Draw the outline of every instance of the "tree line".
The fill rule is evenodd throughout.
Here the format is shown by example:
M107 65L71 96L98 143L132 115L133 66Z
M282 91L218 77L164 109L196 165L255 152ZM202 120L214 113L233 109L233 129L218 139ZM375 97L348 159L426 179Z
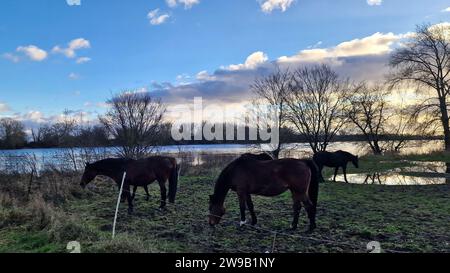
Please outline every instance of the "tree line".
M376 83L364 81L354 82L347 78L343 78L327 64L303 66L294 70L279 70L257 80L250 86L255 96L252 105L256 107L258 118L275 117L280 134L280 143L273 148L274 155L278 157L283 143L298 142L307 142L314 153L327 150L331 141L344 140L364 140L375 155L388 151L398 151L403 148L407 139L433 138L437 135L444 135L445 150L450 151L450 129L447 97L450 91L450 27L443 25L424 25L418 27L416 33L391 54L389 64L392 70L383 82ZM136 92L121 92L106 102L111 106L104 115L100 116L98 124L89 126L79 124L68 116L62 121L34 128L28 138L23 124L19 121L7 118L0 120L0 149L10 149L28 147L46 147L111 146L118 147L118 153L123 156L138 158L146 155L159 145L182 144L191 144L190 141L175 142L171 137L171 124L164 120L166 108L162 102L148 93ZM402 101L392 102L391 92L405 87L414 87L416 91L425 95L425 99L405 106ZM215 143L230 143L225 141L215 141Z

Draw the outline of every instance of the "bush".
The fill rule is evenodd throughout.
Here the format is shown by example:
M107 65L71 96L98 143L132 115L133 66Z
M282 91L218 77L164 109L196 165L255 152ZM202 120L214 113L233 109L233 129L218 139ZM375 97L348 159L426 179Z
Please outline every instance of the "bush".
M25 209L28 210L31 216L31 220L29 223L29 228L36 230L41 230L49 226L56 214L55 208L50 204L45 201L42 196L38 195L32 197L32 198Z
M50 238L55 241L59 242L80 241L93 241L98 239L99 233L94 229L90 226L84 223L80 219L73 216L67 216L62 214L58 214L52 221L52 224L49 230Z
M0 212L0 228L4 228L10 226L18 226L27 223L27 222L30 218L30 216L26 211L18 209L11 209L5 210L7 209L1 209Z

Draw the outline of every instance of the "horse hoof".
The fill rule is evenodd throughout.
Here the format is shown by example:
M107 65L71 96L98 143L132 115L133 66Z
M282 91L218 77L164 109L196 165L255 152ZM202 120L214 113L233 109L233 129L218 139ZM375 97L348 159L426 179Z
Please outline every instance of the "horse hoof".
M305 233L306 234L310 234L314 232L314 231L315 230L310 228L306 230Z
M133 210L132 209L128 209L128 214L131 215L133 214Z
M241 227L247 224L247 221L240 221L239 227L240 226Z
M305 233L309 234L314 232L314 231L316 227L316 225L312 225L312 227L311 225Z

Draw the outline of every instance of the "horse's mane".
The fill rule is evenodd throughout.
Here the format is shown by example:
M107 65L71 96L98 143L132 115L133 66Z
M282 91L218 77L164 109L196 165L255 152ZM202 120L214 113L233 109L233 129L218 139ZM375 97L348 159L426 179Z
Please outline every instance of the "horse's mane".
M245 158L257 160L273 160L274 158L270 155L267 153L254 154L248 153L246 153L242 155L241 154L240 158Z
M356 157L356 156L349 152L341 150L337 150L339 151L336 151L336 153L340 153L345 155L348 156L352 157Z
M87 165L98 170L122 170L124 165L125 164L130 162L134 160L133 159L127 158L107 158Z

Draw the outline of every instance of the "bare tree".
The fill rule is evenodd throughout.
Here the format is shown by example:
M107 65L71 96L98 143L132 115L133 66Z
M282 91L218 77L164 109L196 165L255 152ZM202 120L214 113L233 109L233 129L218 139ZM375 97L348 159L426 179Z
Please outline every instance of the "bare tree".
M364 136L373 153L378 155L383 153L386 149L397 152L405 145L406 140L405 136L409 133L408 129L410 124L409 119L401 104L392 105L388 101L389 89L382 85L377 84L370 86L365 81L355 87L352 93L348 98L348 104L347 115L349 119Z
M381 142L384 132L384 125L386 124L387 120L386 112L387 104L386 98L387 94L380 85L372 86L368 86L365 82L355 87L353 94L349 98L349 106L347 114L351 121L364 136L371 149L374 154L382 154Z
M19 121L14 120L10 118L4 118L0 120L0 145L4 148L13 149L23 147L26 142L26 135L24 125Z
M428 96L416 108L413 116L417 117L421 115L429 118L427 124L432 125L439 121L441 127L441 131L444 135L445 145L445 150L450 152L450 135L449 112L448 97L450 90L450 26L442 24L433 26L426 24L427 25L418 26L415 34L411 36L405 44L391 55L390 65L397 70L391 75L389 80L393 87L399 84L412 84L416 85L419 91L423 91Z
M289 110L289 118L300 134L305 136L313 152L315 153L326 150L329 143L345 123L347 119L343 114L346 107L346 97L350 88L349 81L340 79L338 75L327 65L321 65L310 68L307 67L296 70L293 76L293 82L285 99L287 105Z
M123 156L133 158L141 158L147 155L157 143L162 119L166 109L160 100L152 98L149 93L133 92L124 92L109 99L110 110L104 116L100 117L100 121L105 127L108 132L116 141L120 148L119 153Z
M253 103L257 108L259 119L263 116L276 119L277 130L280 134L282 128L284 127L287 121L286 109L287 107L285 100L286 95L291 85L292 75L289 71L283 71L279 70L268 76L255 80L251 87L253 92L257 96ZM275 158L278 158L283 140L280 135L279 140L272 152ZM265 115L260 115L262 111Z

